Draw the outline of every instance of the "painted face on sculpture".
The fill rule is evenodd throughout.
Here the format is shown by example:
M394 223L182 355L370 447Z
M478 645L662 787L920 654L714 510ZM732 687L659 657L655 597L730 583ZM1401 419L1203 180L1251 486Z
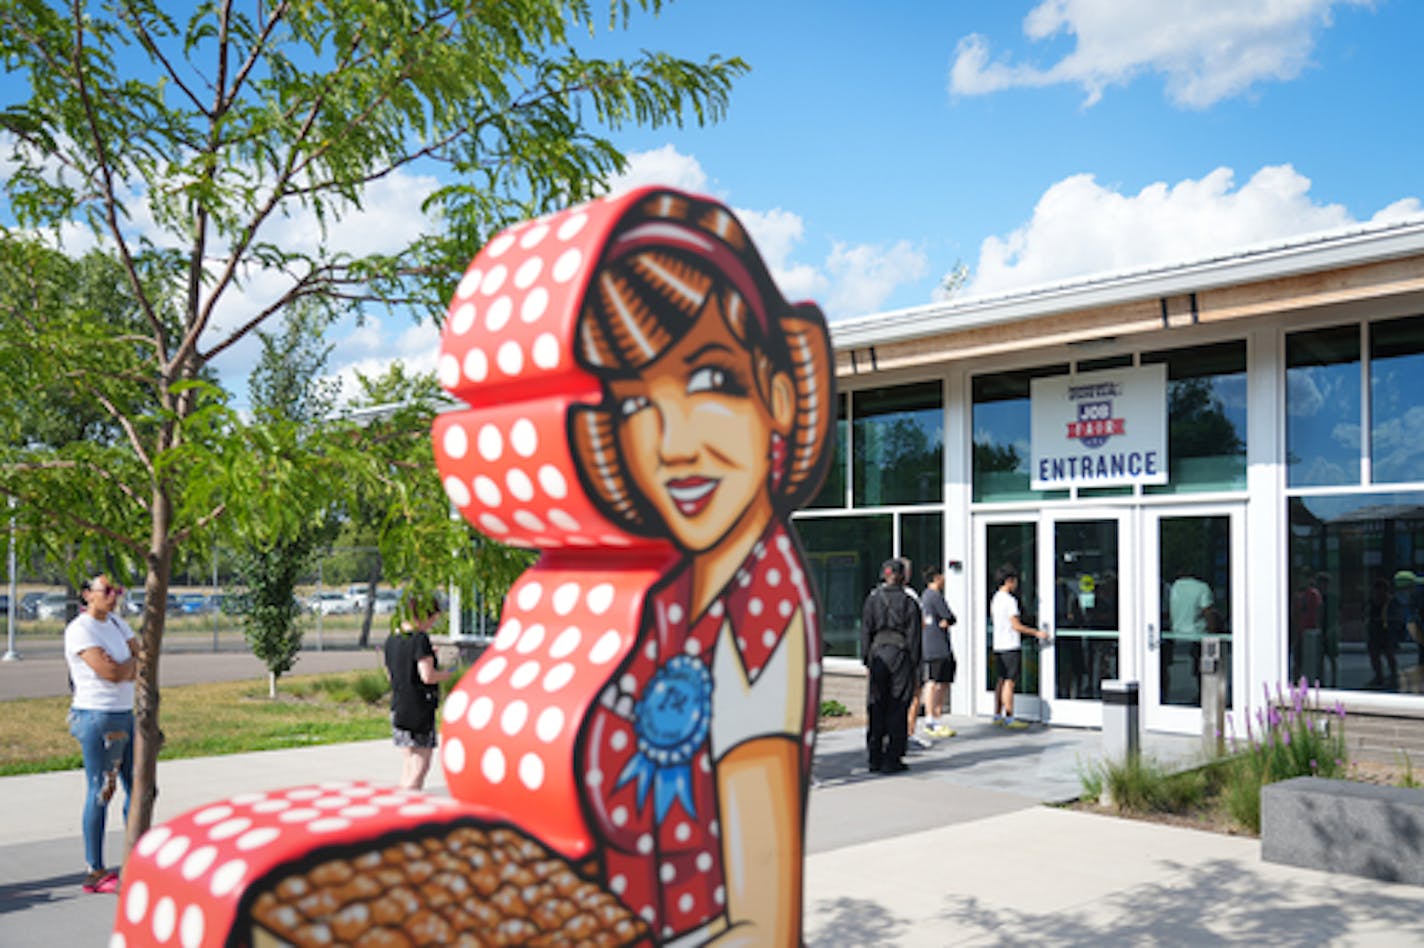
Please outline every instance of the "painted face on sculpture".
M766 370L759 380L753 356L729 329L714 295L690 331L633 379L609 383L617 418L619 447L634 484L663 520L674 542L692 553L711 550L738 527L760 530L772 515L767 485L771 474L773 433L784 437L791 427L792 391L786 375Z

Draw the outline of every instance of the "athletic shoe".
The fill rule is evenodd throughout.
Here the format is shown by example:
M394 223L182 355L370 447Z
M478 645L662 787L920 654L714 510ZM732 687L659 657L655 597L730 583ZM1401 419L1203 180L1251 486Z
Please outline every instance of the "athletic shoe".
M956 736L956 730L945 725L938 725L929 729L928 733L931 737L938 738L950 738Z
M908 771L910 767L905 761L896 761L885 765L882 769L882 773L899 773Z
M999 715L994 715L991 723L995 726L1003 726L1005 722L1004 716Z
M933 743L917 734L909 734L909 742L921 749L928 749L933 747Z
M90 873L81 887L85 893L114 894L119 890L119 875L112 870L103 870Z
M1029 727L1029 723L1015 718L1004 718L1003 725L1006 729L1013 730L1024 730Z

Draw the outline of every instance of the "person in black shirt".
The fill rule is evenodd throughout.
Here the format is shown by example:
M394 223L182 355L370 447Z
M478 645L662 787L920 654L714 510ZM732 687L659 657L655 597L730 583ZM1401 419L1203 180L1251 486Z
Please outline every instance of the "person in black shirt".
M439 683L451 677L453 671L440 669L428 632L440 614L439 604L431 594L409 594L402 606L402 615L398 628L387 638L384 648L385 663L392 687L391 700L394 744L405 752L400 787L421 790L430 765L432 753L437 744L435 717L439 701Z
M903 560L893 558L882 565L882 584L868 595L863 608L863 657L869 671L867 700L868 712L867 745L870 771L892 773L909 769L903 760L907 738L905 724L911 697L917 687L921 650L921 608L905 591L906 570Z

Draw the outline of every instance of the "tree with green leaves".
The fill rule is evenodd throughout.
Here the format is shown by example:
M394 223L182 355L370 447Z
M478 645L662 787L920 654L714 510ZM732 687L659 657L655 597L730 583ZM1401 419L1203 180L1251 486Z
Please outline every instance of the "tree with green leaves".
M76 318L62 338L54 287L37 288L35 303L47 308L26 330L24 346L44 350L45 365L84 401L99 404L117 436L102 459L76 448L54 463L9 450L0 461L0 490L50 519L46 531L120 549L144 576L146 596L136 701L135 784L127 835L132 843L151 823L159 742L159 668L171 567L179 545L202 541L214 523L286 516L254 479L283 471L261 460L268 433L242 431L204 377L210 366L270 318L303 301L332 317L354 306L400 306L437 318L470 254L508 223L593 196L624 160L609 136L622 126L718 119L744 63L716 56L697 62L648 51L628 60L588 58L574 47L575 36L624 27L633 14L659 11L662 0L615 0L600 10L585 0L474 4L457 0L353 0L334 6L282 0L202 0L176 18L157 0L57 4L38 0L0 0L0 49L8 76L0 96L0 130L11 151L4 191L16 233L94 241L119 266L138 331L117 338L109 326ZM387 247L347 226L373 192L394 182L423 223L415 237ZM95 481L113 489L103 508L85 502ZM120 343L128 351L121 365L105 356ZM58 368L66 348L79 360Z

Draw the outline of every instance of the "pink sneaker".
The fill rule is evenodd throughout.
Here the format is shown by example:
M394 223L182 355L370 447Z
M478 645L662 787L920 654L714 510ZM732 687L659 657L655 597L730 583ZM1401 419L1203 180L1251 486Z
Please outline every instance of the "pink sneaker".
M91 873L82 885L82 890L87 893L108 894L113 894L118 892L120 885L119 875L114 870L104 870L97 873Z

